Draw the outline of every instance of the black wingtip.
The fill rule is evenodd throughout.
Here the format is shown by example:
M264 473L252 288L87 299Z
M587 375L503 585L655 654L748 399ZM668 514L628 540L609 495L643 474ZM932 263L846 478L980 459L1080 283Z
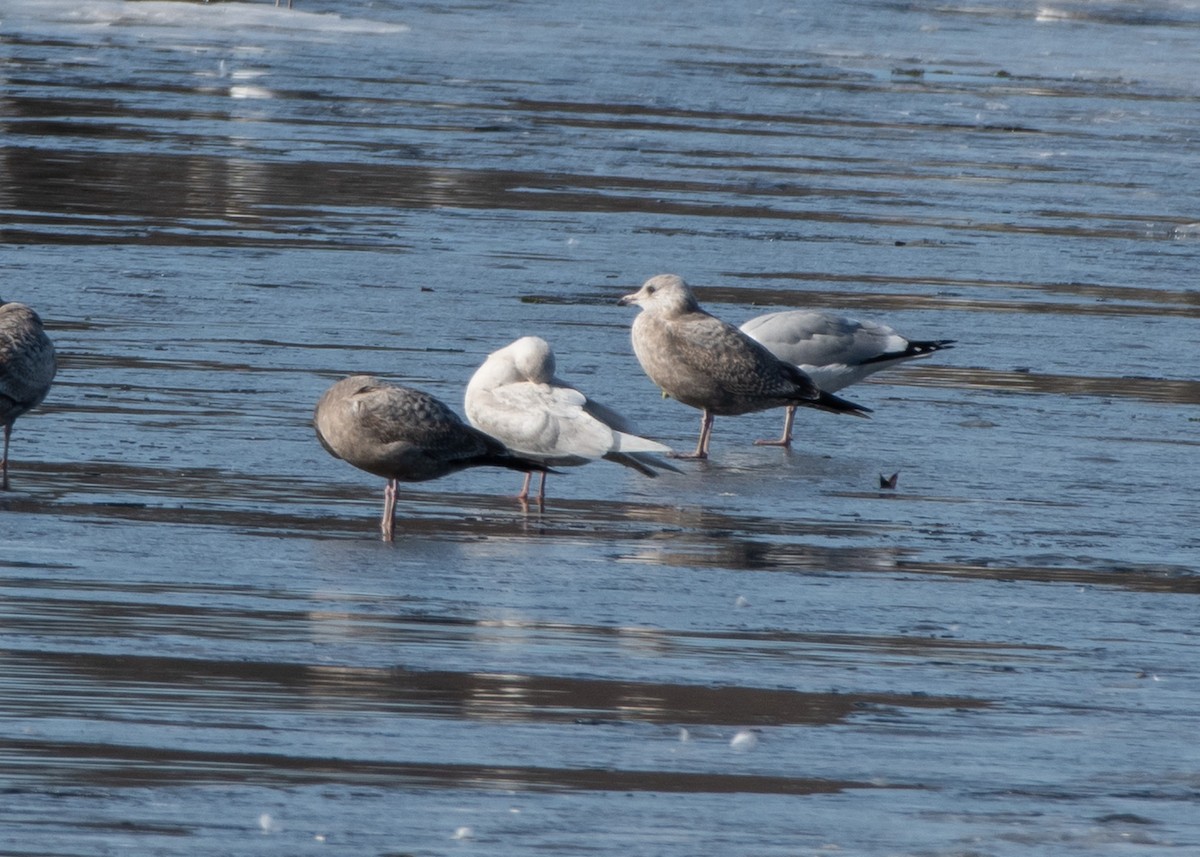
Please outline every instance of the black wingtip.
M937 351L951 349L956 344L957 340L929 340L927 341L909 341L904 351L893 351L878 355L863 361L862 365L883 363L884 364L898 362L930 355Z
M843 413L864 418L870 418L866 416L873 410L866 407L821 390L817 399L810 403L813 407L835 413Z
M953 348L957 341L955 340L932 340L928 341L910 341L906 353L913 355L917 355L930 354L936 351Z

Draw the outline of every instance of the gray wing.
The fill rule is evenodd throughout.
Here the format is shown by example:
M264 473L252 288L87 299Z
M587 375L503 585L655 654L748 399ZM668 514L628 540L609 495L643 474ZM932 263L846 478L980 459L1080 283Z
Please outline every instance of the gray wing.
M889 354L903 355L909 342L887 325L859 320L822 312L798 310L773 313L751 319L741 329L782 359L797 365L823 366L836 364L852 367L878 360Z
M522 381L502 385L473 394L469 414L474 424L519 453L552 460L577 457L581 462L600 457L614 448L614 433L608 426L592 417L586 410L587 398L583 393L561 382L553 384Z

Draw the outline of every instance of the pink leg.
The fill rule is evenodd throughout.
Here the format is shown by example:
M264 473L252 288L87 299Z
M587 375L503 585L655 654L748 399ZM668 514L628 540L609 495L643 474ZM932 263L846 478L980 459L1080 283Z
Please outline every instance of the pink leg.
M392 479L387 482L384 494L384 509L381 524L382 540L387 541L393 541L394 535L394 517L398 486L397 480Z
M515 499L517 499L523 502L528 500L532 477L532 471L525 473L522 489Z
M690 459L703 460L708 458L708 448L714 417L715 416L705 408L702 418L702 425L697 447L694 453L690 454L675 453L673 457L680 459Z
M544 507L545 503L545 491L546 479L547 473L543 471L540 476L539 490L538 495L538 501L539 507Z
M790 448L792 440L792 430L796 410L796 406L788 406L786 410L785 423L782 435L778 440L756 440L754 445L765 446L779 446L785 448Z

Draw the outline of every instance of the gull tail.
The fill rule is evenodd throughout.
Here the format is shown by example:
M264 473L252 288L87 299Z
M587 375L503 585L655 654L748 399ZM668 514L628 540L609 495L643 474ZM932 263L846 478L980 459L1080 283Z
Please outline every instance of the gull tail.
M534 472L561 475L562 471L553 469L543 462L534 459L512 454L505 461L497 463L506 468L526 472Z
M658 454L673 455L673 451L669 446L625 431L614 431L614 448L603 456L607 460L618 463L636 470L646 476L653 477L658 475L656 470L668 470L678 473L683 472L660 458Z
M630 452L614 451L603 455L604 459L629 467L648 477L654 477L658 475L657 470L666 470L678 473L683 471L650 452Z
M830 393L819 390L819 394L815 400L811 400L800 403L814 408L834 413L846 414L866 418L872 409L857 404Z
M667 445L636 435L621 431L614 431L614 442L612 451L622 453L657 453L670 454L674 451Z
M471 460L470 465L494 466L524 472L535 472L553 474L560 474L561 472L550 467L544 462L505 450L497 451L493 450L483 454Z

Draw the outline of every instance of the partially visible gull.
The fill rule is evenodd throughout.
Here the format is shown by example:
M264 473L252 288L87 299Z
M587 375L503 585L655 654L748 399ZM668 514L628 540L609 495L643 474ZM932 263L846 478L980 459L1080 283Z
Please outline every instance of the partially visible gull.
M383 539L391 542L394 532L394 514L398 482L416 482L432 480L469 467L488 465L523 471L547 469L541 462L512 454L501 442L465 424L448 406L429 394L411 388L386 384L371 376L357 375L338 381L325 392L316 406L313 423L320 443L333 456L367 472L387 479L381 528Z
M804 371L823 391L831 393L858 382L875 373L907 361L930 356L934 352L951 347L955 340L908 340L890 327L876 322L858 320L824 312L808 310L792 310L771 313L752 318L740 327L742 331L768 348L773 354ZM779 440L756 440L757 445L791 446L795 406L788 406L783 432Z
M8 454L11 431L15 420L42 402L49 390L57 369L54 346L44 332L41 319L36 312L25 304L0 300L0 424L3 428L3 452L0 456L0 491L9 489L8 466Z
M470 424L505 443L515 453L554 466L577 466L602 458L635 469L648 476L656 476L655 468L677 470L654 453L672 453L668 446L639 436L627 419L555 376L555 355L550 345L540 337L525 336L490 354L469 381L465 396L465 411ZM532 473L527 473L518 499L528 499ZM538 494L538 504L544 503L546 471L542 471Z
M695 452L688 458L706 459L714 415L736 415L778 407L801 405L834 412L863 416L870 410L822 391L804 372L774 356L769 350L734 327L701 309L687 284L678 275L664 274L648 279L638 292L622 297L620 305L638 305L642 310L631 325L634 351L646 374L670 397L703 411L701 431Z

